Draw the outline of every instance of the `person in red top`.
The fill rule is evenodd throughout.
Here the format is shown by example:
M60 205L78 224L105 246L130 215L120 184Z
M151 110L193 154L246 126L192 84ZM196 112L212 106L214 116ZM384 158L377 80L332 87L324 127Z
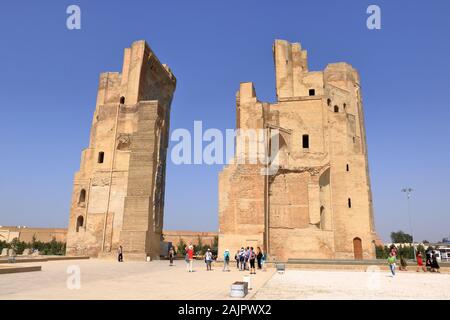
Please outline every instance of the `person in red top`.
M420 252L418 252L416 257L417 261L417 266L418 264L416 272L419 272L421 268L425 273L427 271L424 265L423 266L423 261L422 256Z
M187 268L189 272L193 272L193 261L194 249L192 245L188 245L190 246L186 247L186 256Z

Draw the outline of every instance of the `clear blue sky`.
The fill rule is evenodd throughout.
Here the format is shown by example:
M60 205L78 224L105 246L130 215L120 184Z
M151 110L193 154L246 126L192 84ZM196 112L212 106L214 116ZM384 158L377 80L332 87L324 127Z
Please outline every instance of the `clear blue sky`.
M412 207L413 223L416 239L438 240L450 234L450 174L448 169L450 156L450 1L273 1L248 0L142 1L10 1L2 3L0 14L0 83L2 119L0 130L2 138L0 162L0 225L66 227L68 220L73 174L78 170L81 150L87 146L100 71L121 71L123 49L137 39L145 39L163 62L169 64L178 79L178 85L172 108L171 128L193 128L193 120L203 120L204 127L224 129L235 127L235 93L241 81L254 81L259 99L275 101L274 69L271 48L273 40L277 38L300 42L308 50L310 70L321 70L330 62L347 61L359 70L362 82L376 223L379 234L387 241L390 232L401 229L409 232L405 196L399 190L406 185L414 188ZM165 229L217 230L217 176L222 166L191 165L176 166L169 162L167 170ZM380 5L382 12L382 30L372 32L366 28L366 8L371 3ZM71 4L80 5L82 13L82 30L69 31L66 27L66 7Z

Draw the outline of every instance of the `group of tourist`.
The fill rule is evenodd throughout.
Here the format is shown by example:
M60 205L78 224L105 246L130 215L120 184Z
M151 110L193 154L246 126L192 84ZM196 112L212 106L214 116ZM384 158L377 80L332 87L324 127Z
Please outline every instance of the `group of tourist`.
M256 269L260 270L264 269L266 258L260 247L255 250L253 247L249 247L245 248L243 247L237 251L234 258L236 262L236 266L239 271L250 271L250 274L256 274ZM188 272L193 272L194 248L192 244L190 244L185 247L185 257L186 267ZM207 250L204 256L204 263L205 261L207 271L212 271L212 263L216 258L210 248ZM225 249L223 255L223 267L222 271L226 272L230 272L230 262L231 258L230 249ZM172 246L169 250L168 255L170 263L170 266L173 266L173 261L176 253Z
M239 271L250 271L250 274L256 274L256 268L260 270L264 269L266 257L259 246L256 250L252 247L243 247L237 251L234 257L236 262L236 266ZM194 247L191 243L185 247L185 257L186 267L188 272L193 272ZM207 249L204 258L207 271L212 271L212 264L215 259L211 249ZM230 271L230 263L231 257L229 249L225 249L223 256L223 271ZM176 252L173 246L168 249L169 266L173 266ZM118 261L123 263L123 249L120 245L117 251Z
M256 252L253 247L241 247L241 249L236 252L235 257L236 265L238 270L241 271L249 270L251 274L256 274L255 265L255 261L257 264L257 268L262 269L265 264L266 258L260 247L257 247Z
M424 267L422 254L419 250L416 255L417 267L416 272L420 272L421 270L425 272L435 272L440 273L440 267L437 260L437 256L435 250L428 250L426 253L426 262ZM397 261L398 251L396 247L392 246L390 249L388 260L388 264L393 278L395 275L396 265ZM400 271L407 271L407 264L406 259L402 256L400 256Z

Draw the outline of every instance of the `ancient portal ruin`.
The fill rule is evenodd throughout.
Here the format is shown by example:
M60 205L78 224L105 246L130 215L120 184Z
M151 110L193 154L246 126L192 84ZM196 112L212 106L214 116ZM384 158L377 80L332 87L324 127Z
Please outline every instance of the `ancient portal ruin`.
M267 252L269 260L308 259L369 259L375 257L375 232L360 81L357 71L348 63L335 63L327 65L324 71L308 71L307 53L299 44L277 39L273 45L276 79L277 102L273 103L259 102L252 82L241 83L236 98L237 129L250 129L277 130L279 145L278 156L280 168L276 173L269 175L261 174L264 163L238 163L237 157L250 153L251 149L245 148L236 153L233 163L226 166L219 176L219 253L229 248L233 253L242 246L260 247ZM246 145L253 137L237 135L237 142ZM265 141L266 145L270 145L271 141Z
M125 48L122 72L107 72L100 75L96 107L92 123L89 147L82 152L80 170L75 174L70 216L67 238L67 255L103 256L112 253L121 245L127 258L146 259L146 257L158 258L163 222L166 156L168 141L171 102L176 85L176 79L168 67L161 63L145 41L137 41L129 48Z

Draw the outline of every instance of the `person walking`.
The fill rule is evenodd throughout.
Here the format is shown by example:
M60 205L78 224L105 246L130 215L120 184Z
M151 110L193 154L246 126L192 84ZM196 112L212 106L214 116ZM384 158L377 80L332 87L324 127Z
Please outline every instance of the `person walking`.
M238 249L235 255L235 259L237 268L239 271L240 260L239 255L240 251Z
M244 270L249 270L249 261L250 253L250 249L248 246L245 251Z
M396 257L395 253L391 251L388 258L388 262L390 270L392 274L392 277L396 276L395 275L396 261Z
M249 256L250 270L250 274L256 274L255 267L256 254L255 253L253 247L251 247L249 251Z
M186 247L186 255L185 259L187 264L187 268L188 272L193 272L193 261L194 249L192 245L190 245Z
M168 253L170 264L170 266L173 266L173 262L175 254L175 252L173 246L171 246Z
M398 250L396 246L394 245L393 244L390 248L390 255L391 253L395 256L399 255L398 254Z
M266 260L266 254L264 253L262 253L261 262L262 271L266 271L266 266L265 268Z
M419 251L417 254L416 258L417 262L417 268L416 272L419 272L420 270L420 269L425 272L427 271L424 265L423 266L423 261L421 252Z
M262 268L262 257L263 255L260 247L257 247L257 253L256 257L257 261L257 267L260 271Z
M429 248L428 251L426 253L426 267L427 271L428 271L432 272L431 267L431 251Z
M187 245L185 248L185 260L187 271L189 271L189 257L188 252L189 248Z
M437 256L435 252L436 251L432 251L431 264L431 271L434 272L440 273L440 267L437 260Z
M207 268L207 271L211 271L212 269L211 265L212 263L212 259L213 259L211 250L209 249L207 249L207 252L205 254L205 260Z
M224 262L223 271L230 271L229 266L230 257L230 253L228 249L227 248L224 252Z
M239 263L240 261L239 267L240 265L239 269L240 271L244 271L245 265L244 266L245 260L245 251L243 247L242 247L239 253Z
M120 245L117 251L118 257L118 262L123 262L123 249L121 245Z

